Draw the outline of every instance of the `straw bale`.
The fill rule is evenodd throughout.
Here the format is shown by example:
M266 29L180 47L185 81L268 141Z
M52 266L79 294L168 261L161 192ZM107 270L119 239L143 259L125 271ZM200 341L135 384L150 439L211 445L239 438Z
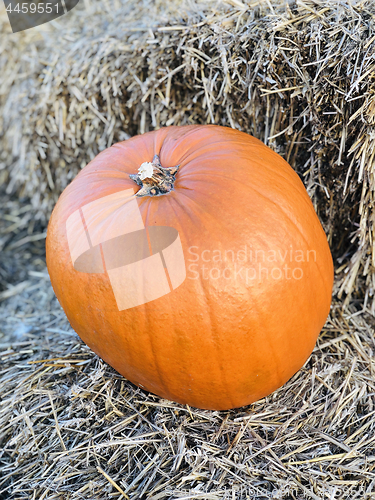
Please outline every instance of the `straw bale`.
M0 123L1 129L0 178L7 186L7 192L29 197L36 217L45 223L61 191L94 156L113 143L162 126L196 123L213 123L236 128L255 135L286 158L301 176L326 228L340 280L340 292L363 297L375 313L374 291L375 277L374 225L375 99L375 36L374 23L375 5L373 1L299 0L295 2L236 0L194 2L107 0L103 3L86 1L63 19L50 23L45 29L29 30L0 39Z
M107 0L104 4L87 2L74 10L67 21L52 22L47 30L31 30L3 38L0 42L0 69L3 77L0 92L1 139L0 172L8 193L16 192L30 198L36 217L45 223L61 191L96 154L113 143L162 126L195 123L214 123L236 128L255 135L286 158L301 176L324 223L340 277L340 292L363 297L375 313L374 289L375 279L374 223L375 101L374 69L375 39L374 21L375 5L372 0L356 2L331 0L277 1L163 2Z

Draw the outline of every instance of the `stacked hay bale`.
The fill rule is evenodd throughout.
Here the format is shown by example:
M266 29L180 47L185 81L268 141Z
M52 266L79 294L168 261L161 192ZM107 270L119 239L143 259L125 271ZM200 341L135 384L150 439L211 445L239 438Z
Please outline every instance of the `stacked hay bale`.
M365 0L354 5L352 1L310 0L292 2L238 0L198 3L110 0L78 7L48 30L31 34L27 32L5 37L0 42L0 68L4 78L0 92L1 138L1 174L8 191L30 198L36 217L45 224L60 193L76 174L98 153L115 142L162 126L198 123L213 123L237 128L259 138L283 156L301 176L324 224L335 259L338 276L337 292L364 299L364 306L375 312L373 293L375 285L375 210L374 206L375 124L375 3Z

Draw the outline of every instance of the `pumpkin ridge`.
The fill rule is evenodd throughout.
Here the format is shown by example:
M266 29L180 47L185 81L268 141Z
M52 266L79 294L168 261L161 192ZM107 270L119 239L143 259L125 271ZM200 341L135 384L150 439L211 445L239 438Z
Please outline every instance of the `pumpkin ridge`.
M225 370L223 365L223 361L218 351L219 347L220 349L221 339L219 335L215 334L213 326L213 315L209 298L209 294L205 293L205 287L202 281L204 277L200 276L199 282L203 293L201 295L205 301L207 315L209 319L211 339L212 346L215 353L215 357L217 361L221 378L221 382L228 400L230 402L231 408L235 406L231 397L230 392L228 385L229 385L225 375Z
M189 177L195 177L194 181L195 180L199 180L197 177L200 175L205 176L216 177L220 177L220 178L229 180L232 182L236 182L240 184L242 186L248 186L255 190L256 190L251 183L251 179L249 177L249 184L245 183L242 181L233 177L227 176L220 173L216 173L200 171L201 172L192 172L189 174L185 174L183 178L184 179L188 178ZM287 183L288 181L285 177L282 177ZM205 179L203 179L204 183ZM181 178L182 180L182 175Z
M189 360L185 358L183 365L183 371L189 380L188 387L187 389L190 390L191 386L191 384L188 367L186 363ZM175 198L167 197L166 199L170 205L171 211L172 209L176 216L177 221L178 219L178 215L177 215L175 207L173 205L172 199L174 199ZM173 324L170 328L173 332L174 336L176 336L176 326L175 315L171 313L171 319L172 317ZM179 224L178 227L178 233L184 235L183 226ZM187 239L185 236L185 240L187 241Z
M152 329L150 324L151 318L151 314L146 314L147 329L149 341L149 343L154 360L154 363L156 370L158 376L161 384L166 394L171 394L164 380L164 376L160 367L160 363L158 359L152 337ZM148 198L149 203L146 209L145 218L145 226L147 227L148 214L151 206L151 200L152 199ZM143 306L147 308L148 304L147 303Z
M230 396L230 392L228 387L228 383L225 377L225 371L222 360L220 358L218 351L218 344L220 344L220 340L217 336L216 342L214 338L212 315L213 316L207 295L209 295L205 293L205 288L202 281L202 277L200 275L200 287L202 291L201 296L203 298L208 314L210 326L210 330L212 339L212 343L221 376L221 385L225 388L225 392L230 403L234 407L233 402ZM146 226L149 215L149 211L152 202L151 198L148 198L149 202L145 218L145 222ZM185 209L186 207L180 205L176 197L173 197L175 201L180 208ZM179 223L178 227L178 231L183 234L183 228ZM158 370L159 377L163 378L161 372ZM167 198L170 204L172 203L172 198ZM150 343L153 353L154 351L151 339ZM170 390L166 390L166 393L170 394L172 392ZM165 382L163 385L165 389L166 387ZM195 201L188 197L191 201ZM156 354L155 357L156 360Z
M149 215L150 208L152 207L152 197L145 197L140 199L141 202L148 200L148 204L144 219L146 228L150 226L148 224L150 216ZM155 365L157 366L159 376L162 380L163 386L166 394L171 394L171 391L167 387L164 381L164 374L163 376L158 363L157 362L157 358L155 353ZM173 327L168 326L168 330L173 332L174 337L175 335L175 314L170 315L173 319ZM182 225L178 224L178 234L184 233L181 230ZM171 198L167 196L166 200L168 200L171 205ZM152 346L152 351L154 355L154 350ZM187 371L185 368L185 374ZM174 213L176 211L173 209ZM164 301L166 298L164 296ZM150 345L152 345L151 343L150 341ZM178 221L178 217L177 218Z
M203 127L200 125L186 125L179 128L190 128L190 130L186 130L186 133L180 134L176 137L168 137L168 134L166 132L166 137L163 138L161 142L159 153L155 153L162 159L165 155L170 154L170 149L172 149L168 143L171 140L175 140L175 144L173 146L173 150L181 146L181 142L189 138L189 136L197 131L197 129L201 129ZM171 129L175 130L180 127L175 126L165 127L165 130ZM180 165L185 158L182 158L178 163ZM155 133L160 133L158 132L164 129L160 129ZM154 146L154 152L156 149ZM193 147L191 153L193 153Z
M189 156L193 155L195 152L199 157L199 149L193 149L192 147L192 150L188 152L183 156L182 156L180 161L179 162L182 168L184 166L184 162L188 163L195 160L189 160ZM216 145L231 144L231 141L219 140L221 141L216 141L202 144L201 149L205 147L209 147L210 148ZM206 154L212 154L212 150ZM204 153L203 152L202 157Z
M256 159L250 159L244 156L242 159L247 162L251 161L253 162L255 161L260 163L262 167L266 166L267 170L277 175L281 178L287 183L291 184L297 175L303 187L303 184L296 172L292 171L295 175L287 177L284 176L280 169L275 169L268 166L262 161ZM185 172L183 169L183 159L180 163L181 167L181 171L179 173L179 178L182 179L188 178L189 176L202 174L207 175L215 175L232 180L235 180L234 178L225 176L219 172L215 174L204 172L200 170L196 171ZM208 160L213 151L202 154L201 156L197 157L190 161L190 168L195 161L200 162L205 159L205 155L207 154ZM240 182L242 181L236 180Z
M199 216L199 212L207 214L210 218L210 220L214 220L217 224L217 218L215 215L208 211L203 209L201 205L199 205L197 201L192 198L185 193L180 190L179 191L179 196L181 195L186 197L187 198L194 204L198 207L198 214ZM232 234L231 230L229 227L226 232L230 235ZM185 205L182 206L183 210L187 209ZM176 201L180 207L181 207L176 197L175 199ZM197 190L189 189L189 191L195 191ZM210 223L206 223L206 224L205 228ZM195 214L194 210L192 210L194 214Z
M198 206L198 210L210 216L211 220L217 221L215 215L210 212L206 210L203 210L201 206L197 203L197 201L179 189L179 190L178 194L184 196L190 200L194 204ZM284 211L282 211L284 215L287 219L289 221L298 229L298 227L287 215ZM257 191L256 189L252 188L254 192L261 196L262 196L269 201L273 201L268 198ZM304 233L300 233L304 240L307 245L307 241L303 234ZM227 228L227 233L231 234L231 232L230 228ZM321 271L318 265L318 270L320 275L321 275ZM186 210L186 205L184 205L182 209ZM272 203L278 207L278 205L274 202L272 202ZM175 198L176 201L179 205L177 198ZM196 190L190 189L188 190L192 191ZM190 209L191 211L191 207L189 207ZM222 227L221 230L223 229Z
M276 372L279 383L280 384L281 384L282 378L280 375L279 364L278 362L280 358L275 354L275 350L272 343L272 339L268 334L268 332L264 332L267 333L262 337L266 339L267 343L270 350L271 350L271 354L274 361L278 361L273 363L273 371ZM257 300L256 301L253 297L252 304L253 305L256 312L259 319L261 315L259 311L259 306Z
M225 371L222 362L219 357L217 350L217 342L214 341L212 334L213 330L212 325L212 314L211 307L208 303L208 297L206 297L205 289L204 285L202 281L203 277L201 275L199 280L201 291L202 291L201 295L208 311L209 322L211 326L210 328L212 343L214 347L216 358L218 362L219 369L222 375L220 376L223 378L222 383L224 384L227 397L233 407L233 402L230 396L230 392L228 388L228 383L225 378ZM174 198L179 207L185 208L185 206L181 207L181 206L177 198ZM185 195L188 199L196 203L196 201ZM181 192L178 193L181 194Z
M271 171L273 175L276 174L280 176L288 182L291 182L291 180L298 178L302 186L304 187L303 183L297 173L289 164L284 158L260 141L256 143L252 141L248 141L247 149L254 149L258 156L258 158L251 158L251 161L255 161L260 163L262 168L265 168L269 171ZM268 156L272 156L274 160L278 163L277 168L268 164L269 163L263 159L265 158L259 158L259 153L256 151L260 149ZM248 157L243 150L243 141L238 141L238 146L240 146L241 151L237 152L242 159L249 161ZM284 174L288 175L286 178Z
M262 197L278 208L284 215L296 228L302 237L308 248L309 246L308 242L304 234L300 229L296 223L292 220L282 207L272 200L263 194L261 193L252 186L251 189L260 196ZM316 261L314 261L324 284L325 286L327 283L325 279L324 280L323 274L319 266L318 266ZM323 228L322 230L325 236L325 234ZM329 296L332 295L330 291ZM328 241L327 244L328 246Z

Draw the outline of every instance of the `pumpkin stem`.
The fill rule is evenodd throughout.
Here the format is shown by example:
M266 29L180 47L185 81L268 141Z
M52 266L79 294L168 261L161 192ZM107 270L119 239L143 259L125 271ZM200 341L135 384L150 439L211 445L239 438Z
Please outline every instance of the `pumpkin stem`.
M138 174L129 174L129 177L138 184L142 188L136 193L136 197L165 195L173 189L175 180L175 176L179 168L179 165L169 168L165 168L161 166L159 155L155 155L152 162L146 162L142 163L138 170Z

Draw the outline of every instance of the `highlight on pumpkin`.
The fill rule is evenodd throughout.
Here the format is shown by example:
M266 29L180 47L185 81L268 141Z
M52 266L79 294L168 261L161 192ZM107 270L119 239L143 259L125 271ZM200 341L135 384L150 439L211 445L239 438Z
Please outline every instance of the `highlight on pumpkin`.
M73 265L76 271L90 273L107 273L113 290L117 305L120 311L146 303L166 295L182 284L186 276L185 262L178 231L171 227L160 226L145 228L132 188L96 200L73 212L66 221L67 240ZM144 171L149 172L146 166Z

